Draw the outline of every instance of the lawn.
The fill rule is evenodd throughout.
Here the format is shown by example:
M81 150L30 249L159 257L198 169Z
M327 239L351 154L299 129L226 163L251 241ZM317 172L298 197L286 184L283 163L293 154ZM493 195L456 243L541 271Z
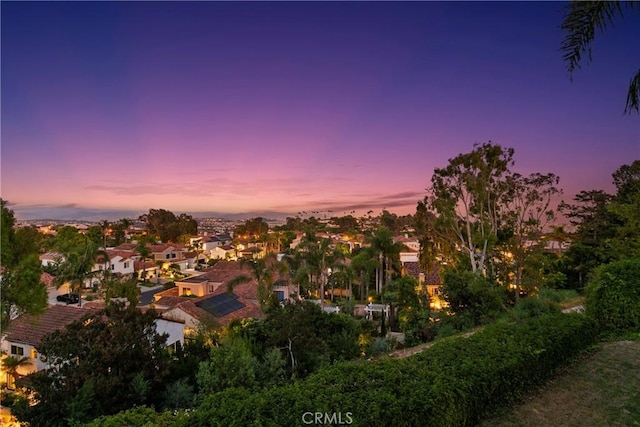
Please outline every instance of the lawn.
M598 349L568 367L559 374L541 390L531 395L522 403L493 417L482 424L483 427L508 426L532 427L547 426L578 426L582 427L619 426L640 426L640 341L615 341L601 344Z

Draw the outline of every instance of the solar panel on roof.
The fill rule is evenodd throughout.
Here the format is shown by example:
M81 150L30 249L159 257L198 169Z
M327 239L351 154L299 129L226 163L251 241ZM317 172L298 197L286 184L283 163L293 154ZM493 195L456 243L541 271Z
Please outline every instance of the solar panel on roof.
M246 306L242 302L238 301L238 296L233 294L223 293L214 297L203 300L196 303L197 306L212 314L217 317L221 317Z

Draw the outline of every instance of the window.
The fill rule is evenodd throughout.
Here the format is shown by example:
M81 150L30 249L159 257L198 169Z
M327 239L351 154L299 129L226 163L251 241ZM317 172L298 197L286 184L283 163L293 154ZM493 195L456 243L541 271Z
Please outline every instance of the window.
M113 264L111 264L111 270L115 270L115 265Z
M14 355L20 356L24 356L24 348L20 346L12 345L11 346L11 354Z
M183 295L189 296L192 295L192 292L190 288L186 287L184 288L183 289Z
M30 356L33 360L34 359L38 357L38 353L36 349L34 348L33 347L30 351Z
M124 268L126 269L129 268L129 262L125 262L124 264Z
M176 258L176 254L174 253L172 253L171 256L171 258Z
M165 255L166 259L170 259L170 254L167 254Z

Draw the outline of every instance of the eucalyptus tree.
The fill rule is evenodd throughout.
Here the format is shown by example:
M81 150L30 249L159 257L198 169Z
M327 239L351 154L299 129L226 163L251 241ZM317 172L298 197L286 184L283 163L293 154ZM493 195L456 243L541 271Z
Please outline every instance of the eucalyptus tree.
M555 196L559 195L561 191L557 186L559 182L559 177L552 173L546 174L535 173L525 177L515 172L507 177L506 181L509 191L508 197L504 199L504 214L501 220L509 235L505 242L506 253L513 266L515 299L517 302L520 292L527 260L535 252L540 250L544 231L556 218L556 211L551 207Z
M449 160L447 167L435 169L424 202L427 207L436 217L433 230L441 242L466 254L472 271L487 275L489 262L492 250L496 243L500 225L502 203L509 192L505 180L513 163L513 148L504 148L490 142L482 144L474 144L474 150L469 153L460 154Z
M579 67L585 53L588 61L592 60L591 45L595 39L596 31L603 32L610 26L614 25L617 19L622 19L625 8L640 8L640 1L610 1L598 0L596 1L573 1L566 8L566 13L560 28L567 33L561 45L564 60L567 65L567 69L571 77L574 71ZM625 113L630 113L633 109L640 113L640 68L632 76L629 84L625 109Z

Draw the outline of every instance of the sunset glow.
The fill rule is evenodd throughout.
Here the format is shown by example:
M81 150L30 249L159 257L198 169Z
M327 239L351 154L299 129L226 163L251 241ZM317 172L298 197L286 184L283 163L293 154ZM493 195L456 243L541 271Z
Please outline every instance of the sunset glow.
M560 176L566 199L583 189L612 189L610 174L621 165L640 158L640 122L637 114L623 115L626 87L640 57L640 30L633 20L624 21L595 41L592 63L587 63L569 79L559 50L564 3L364 2L2 2L2 198L10 202L18 218L38 218L94 212L117 217L121 211L146 211L153 207L182 212L267 212L294 213L305 210L331 210L336 213L384 208L400 214L411 213L424 194L434 168L445 166L449 158L472 149L473 143L490 141L515 148L516 170L523 172L553 172Z

